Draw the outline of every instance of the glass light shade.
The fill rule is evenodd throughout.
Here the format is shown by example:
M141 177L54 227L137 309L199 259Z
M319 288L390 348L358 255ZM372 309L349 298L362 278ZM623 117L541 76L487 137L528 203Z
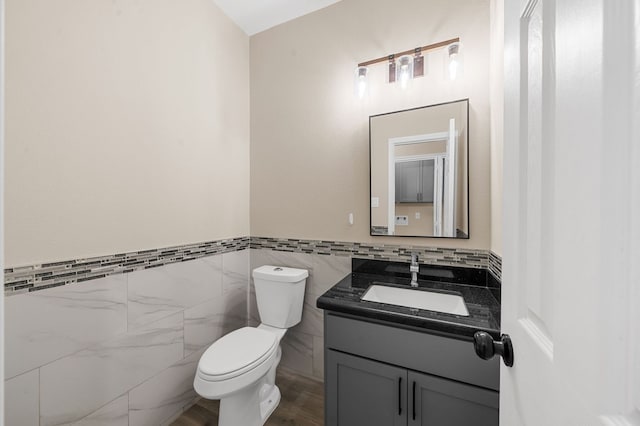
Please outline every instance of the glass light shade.
M365 66L361 66L356 68L354 75L354 89L355 95L361 99L367 95L368 89L368 68Z
M399 82L402 89L406 89L409 82L413 77L413 67L412 63L413 59L410 55L406 55L398 58L398 64L396 68L397 72L397 76L396 80Z
M446 68L445 73L446 77L450 80L455 80L462 75L463 67L463 57L462 46L458 41L447 46L445 50L446 54L445 63Z
M425 55L424 57L421 53L414 55L413 64L413 78L423 77L425 74Z

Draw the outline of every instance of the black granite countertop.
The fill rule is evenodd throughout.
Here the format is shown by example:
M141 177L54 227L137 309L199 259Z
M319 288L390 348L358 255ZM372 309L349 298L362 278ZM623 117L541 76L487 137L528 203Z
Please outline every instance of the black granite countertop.
M347 276L318 298L316 304L318 308L408 326L420 328L433 332L454 335L460 338L471 339L476 331L487 331L497 340L500 336L500 305L488 287L482 285L481 276L475 271L469 272L479 276L462 277L456 271L453 275L449 270L460 270L469 268L432 268L421 266L421 274L418 279L419 287L414 291L434 291L458 294L462 296L470 316L464 316L361 300L361 298L369 287L374 284L380 284L410 289L410 279L406 273L396 273L392 272L408 270L408 264L399 263L389 266L391 262L387 262L386 273L369 268L358 268L354 263L354 271L359 269L365 272L355 272Z

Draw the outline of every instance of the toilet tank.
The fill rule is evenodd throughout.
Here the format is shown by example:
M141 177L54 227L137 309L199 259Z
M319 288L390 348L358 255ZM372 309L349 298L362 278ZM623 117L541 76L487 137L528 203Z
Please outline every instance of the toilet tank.
M300 322L303 307L306 279L308 275L308 270L291 268L280 266L265 265L253 270L253 276L258 310L262 324L280 328L290 328Z

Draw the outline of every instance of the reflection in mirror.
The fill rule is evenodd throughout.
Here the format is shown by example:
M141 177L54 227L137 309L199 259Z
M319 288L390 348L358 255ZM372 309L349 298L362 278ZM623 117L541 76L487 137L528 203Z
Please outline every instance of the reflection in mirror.
M370 117L371 225L371 235L432 237L469 238L468 173L468 99L453 102L378 115Z

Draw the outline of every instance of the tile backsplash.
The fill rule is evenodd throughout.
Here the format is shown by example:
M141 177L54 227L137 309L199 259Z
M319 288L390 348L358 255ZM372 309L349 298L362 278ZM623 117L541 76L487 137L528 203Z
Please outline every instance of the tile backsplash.
M489 252L485 250L429 247L424 246L372 244L313 240L291 239L263 237L251 237L250 248L255 249L265 249L312 254L344 256L396 261L410 261L412 253L419 253L420 263L479 268L486 269L489 262Z
M497 281L501 281L502 258L493 252L491 251L489 254L489 258L488 269L489 273L493 275Z

